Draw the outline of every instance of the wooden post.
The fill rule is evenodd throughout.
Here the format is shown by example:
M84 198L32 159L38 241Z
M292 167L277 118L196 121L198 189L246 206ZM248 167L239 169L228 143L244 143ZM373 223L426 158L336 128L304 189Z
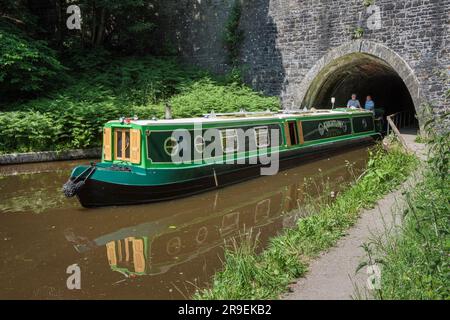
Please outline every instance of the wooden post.
M392 130L398 137L405 150L405 151L409 152L410 151L406 143L406 142L402 136L400 132L394 122L391 118L391 116L387 116L387 120L389 124L392 129Z

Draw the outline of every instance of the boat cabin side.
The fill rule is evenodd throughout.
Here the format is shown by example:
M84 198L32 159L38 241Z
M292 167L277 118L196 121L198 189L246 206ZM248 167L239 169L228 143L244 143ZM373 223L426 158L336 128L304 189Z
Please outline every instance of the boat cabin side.
M102 163L124 164L142 168L157 167L164 167L173 165L173 157L178 151L180 140L173 135L177 128L189 132L191 150L191 154L203 154L209 143L213 141L207 133L208 129L217 129L220 141L220 156L248 157L263 150L269 153L274 148L280 151L308 146L314 144L334 141L372 134L376 134L376 127L373 114L369 112L359 112L357 113L337 113L305 115L288 115L269 117L262 119L231 119L227 121L204 121L199 132L194 122L188 123L164 121L157 123L153 121L132 121L128 123L117 121L111 121L106 124L103 130L103 146ZM245 136L244 144L238 136L242 131ZM278 131L278 137L273 136L273 130Z
M124 164L136 167L148 168L169 167L174 165L173 157L178 153L181 144L180 137L175 134L180 130L188 135L191 158L194 162L194 154L200 155L202 161L206 161L205 150L211 141L219 140L220 155L209 154L213 158L231 156L237 156L243 146L238 137L241 130L246 135L245 146L245 157L255 153L264 148L269 151L274 147L280 147L285 143L283 129L283 122L279 119L274 118L253 122L248 121L219 123L212 122L203 124L200 130L194 123L172 124L138 124L134 122L127 124L116 121L111 121L106 124L103 130L103 143L102 162L112 164ZM278 136L275 142L271 137L272 130L278 131ZM213 137L208 136L210 129L217 134ZM254 140L254 145L249 142ZM189 162L183 164L189 166Z

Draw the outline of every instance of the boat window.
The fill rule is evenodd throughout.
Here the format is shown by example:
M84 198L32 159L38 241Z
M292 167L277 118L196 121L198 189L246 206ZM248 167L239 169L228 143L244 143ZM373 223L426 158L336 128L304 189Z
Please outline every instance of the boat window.
M130 133L128 130L124 132L125 137L124 142L125 158L128 159L130 158Z
M115 158L119 160L123 160L130 161L131 150L130 145L130 129L116 129L115 132Z
M268 147L269 145L268 127L257 127L256 129L255 127L255 132L256 146L259 148Z
M298 136L297 132L296 123L293 121L292 121L288 123L289 130L289 134L291 143L291 145L297 145L298 143Z
M224 153L229 153L234 152L238 150L238 138L237 134L236 129L223 129L225 130L221 130L222 142L222 146Z
M270 198L261 201L257 203L256 207L255 212L254 222L257 223L263 220L268 218L270 214L271 203L271 199Z
M116 158L122 158L123 145L122 140L122 131L118 130L116 132L117 145L116 143Z
M205 146L205 142L204 138L200 135L195 138L195 150L199 153L203 153Z
M178 151L179 146L177 141L174 137L170 137L166 139L164 145L164 149L167 155L172 156L176 155Z

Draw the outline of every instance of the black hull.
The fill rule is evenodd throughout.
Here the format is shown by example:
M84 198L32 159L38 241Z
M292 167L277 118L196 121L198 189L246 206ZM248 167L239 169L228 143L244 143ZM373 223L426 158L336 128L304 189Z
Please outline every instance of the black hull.
M77 196L83 207L96 207L141 204L175 199L189 196L238 183L261 176L261 169L262 165L236 165L224 165L228 168L222 174L212 175L186 182L157 186L136 186L108 183L92 179L88 179L83 187L78 191ZM335 142L328 144L313 146L299 150L294 150L289 152L285 152L280 156L279 171L284 170L317 158L331 156L329 155L347 151L351 148L370 144L374 142L374 138L368 137L358 139L354 139L346 141Z

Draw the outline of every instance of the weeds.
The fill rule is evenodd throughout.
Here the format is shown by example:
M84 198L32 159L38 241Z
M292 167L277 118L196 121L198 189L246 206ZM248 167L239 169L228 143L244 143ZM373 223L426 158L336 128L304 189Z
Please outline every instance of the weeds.
M403 219L403 224L392 231L387 229L383 234L379 235L370 243L370 251L375 253L379 258L382 269L380 288L372 293L375 298L380 299L450 299L450 270L449 265L450 243L450 204L449 200L450 190L449 168L450 152L450 132L441 132L442 121L448 120L448 113L438 118L434 117L428 121L425 126L430 153L428 162L424 169L423 180L405 194L406 204L402 207ZM388 239L383 242L379 239Z
M224 44L228 52L228 62L233 66L237 66L241 46L244 39L243 31L238 28L240 23L242 12L242 5L240 0L236 0L233 5L231 9L230 15L226 24L223 39Z

